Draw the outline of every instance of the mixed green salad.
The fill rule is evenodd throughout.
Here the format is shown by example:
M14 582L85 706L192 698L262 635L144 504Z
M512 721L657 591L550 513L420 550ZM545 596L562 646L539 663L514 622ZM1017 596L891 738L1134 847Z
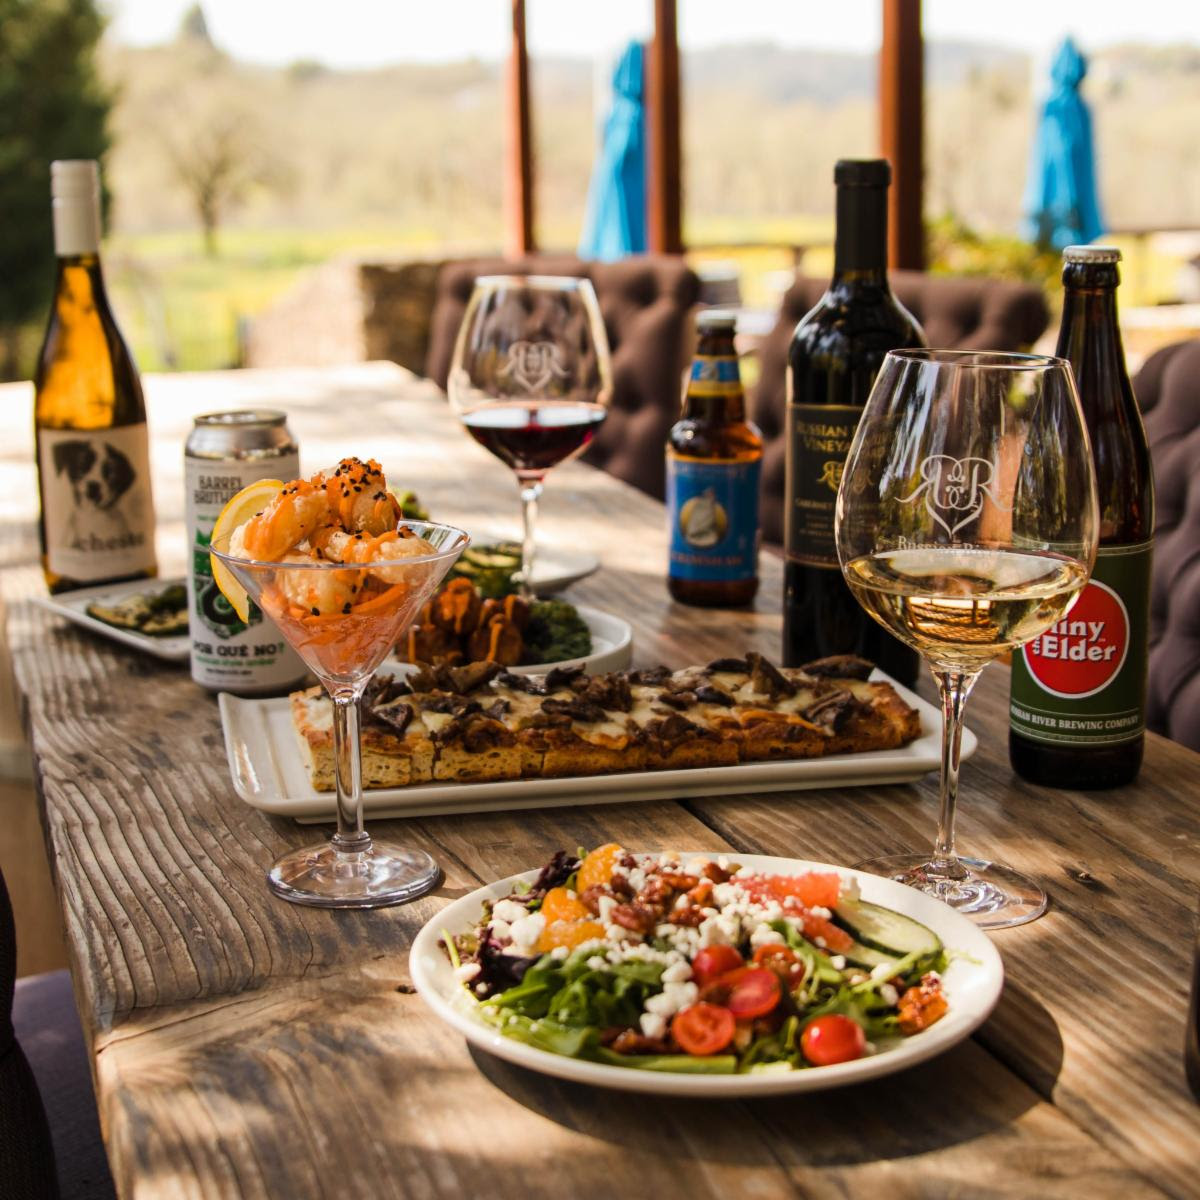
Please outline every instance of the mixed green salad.
M479 1017L508 1037L553 1053L626 1067L663 1071L725 1073L803 1069L849 1061L875 1052L881 1042L918 1033L940 1019L948 1008L941 981L947 954L937 934L911 918L861 899L855 881L831 871L784 875L757 873L717 857L636 854L612 843L583 854L557 853L533 882L487 905L473 930L441 940Z
M85 609L88 615L112 627L153 637L168 637L186 634L188 629L187 593L184 584L173 584L161 589L135 593L112 603L90 602Z

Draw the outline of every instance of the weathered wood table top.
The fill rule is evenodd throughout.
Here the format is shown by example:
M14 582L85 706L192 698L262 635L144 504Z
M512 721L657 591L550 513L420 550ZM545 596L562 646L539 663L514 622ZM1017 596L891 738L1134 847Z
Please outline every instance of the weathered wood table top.
M455 895L545 860L554 849L616 840L632 848L763 852L851 863L869 854L926 849L934 835L936 778L918 784L383 822L371 828L428 848L446 872L443 889L410 905L367 912L328 912L289 905L268 894L263 871L281 851L314 840L314 831L257 813L233 793L215 703L186 673L70 627L25 602L37 587L29 390L0 387L0 510L8 632L36 759L50 853L65 918L77 996L94 1057L99 1106L115 1179L123 1197L715 1197L1037 1197L1200 1196L1200 1112L1184 1085L1181 1048L1200 859L1200 756L1152 736L1137 785L1100 794L1039 789L1016 779L1006 762L1006 668L989 667L967 713L981 746L962 774L961 846L1035 874L1052 896L1046 917L995 937L1008 973L1002 1002L976 1036L940 1058L887 1080L823 1094L751 1103L686 1102L595 1091L541 1077L470 1050L408 988L406 954L416 930ZM477 529L514 529L518 502L510 474L461 432L435 388L385 364L338 369L161 377L147 380L163 571L182 567L182 443L195 412L255 404L287 408L308 471L350 452L378 456L394 482L416 489L436 517ZM764 555L761 596L754 612L708 612L672 604L664 590L665 536L662 506L603 474L573 463L552 475L543 508L543 540L594 549L604 568L570 592L579 601L625 615L634 623L636 662L682 664L749 648L778 653L780 565Z

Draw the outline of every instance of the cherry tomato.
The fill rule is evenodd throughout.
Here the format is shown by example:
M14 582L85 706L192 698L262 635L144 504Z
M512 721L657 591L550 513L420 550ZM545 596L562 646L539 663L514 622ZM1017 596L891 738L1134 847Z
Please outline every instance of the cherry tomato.
M687 1054L698 1056L706 1056L718 1053L729 1045L735 1034L735 1018L728 1009L705 1002L700 1002L676 1013L671 1024L671 1032L674 1039Z
M758 946L753 955L754 964L770 970L777 974L789 989L797 987L805 979L806 969L804 961L791 948L779 943L771 943Z
M762 967L748 967L744 966L725 973L705 987L700 995L703 1000L724 1005L740 1021L762 1016L773 1010L780 1000L782 989L779 977L772 971Z
M693 978L698 985L702 987L728 972L744 965L744 960L736 948L726 945L714 945L700 949L692 963Z
M859 1024L845 1015L831 1014L814 1019L804 1029L801 1040L801 1046L804 1057L811 1065L820 1066L851 1061L862 1057L866 1048L865 1033Z

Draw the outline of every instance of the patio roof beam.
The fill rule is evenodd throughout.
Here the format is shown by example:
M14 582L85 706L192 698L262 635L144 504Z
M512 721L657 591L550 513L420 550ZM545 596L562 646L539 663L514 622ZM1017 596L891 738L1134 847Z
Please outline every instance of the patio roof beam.
M880 153L891 162L893 173L892 202L889 207L889 265L893 268L924 270L923 181L923 46L921 24L921 0L882 0L882 34L879 83Z
M680 79L676 0L654 0L654 33L650 44L647 77L647 110L648 128L647 233L649 250L654 253L677 254L683 251L681 213L682 173L681 162Z
M518 257L535 251L533 184L533 159L525 0L511 0L511 47L507 65L505 102L504 235L505 254L509 257Z

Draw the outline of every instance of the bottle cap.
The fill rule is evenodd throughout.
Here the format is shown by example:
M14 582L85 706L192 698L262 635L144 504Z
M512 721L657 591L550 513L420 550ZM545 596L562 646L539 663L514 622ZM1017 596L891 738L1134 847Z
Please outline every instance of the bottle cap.
M891 180L891 167L887 159L841 159L836 163L834 171L834 183L838 186L889 187Z
M736 312L724 309L707 309L700 312L696 318L697 328L700 332L709 331L733 330L736 328L737 316Z
M53 198L83 198L88 199L99 193L99 171L97 161L90 160L57 160L51 163L51 192Z
M1109 246L1075 245L1066 247L1063 251L1063 263L1110 264L1115 264L1120 262L1122 258L1121 252L1118 248Z

